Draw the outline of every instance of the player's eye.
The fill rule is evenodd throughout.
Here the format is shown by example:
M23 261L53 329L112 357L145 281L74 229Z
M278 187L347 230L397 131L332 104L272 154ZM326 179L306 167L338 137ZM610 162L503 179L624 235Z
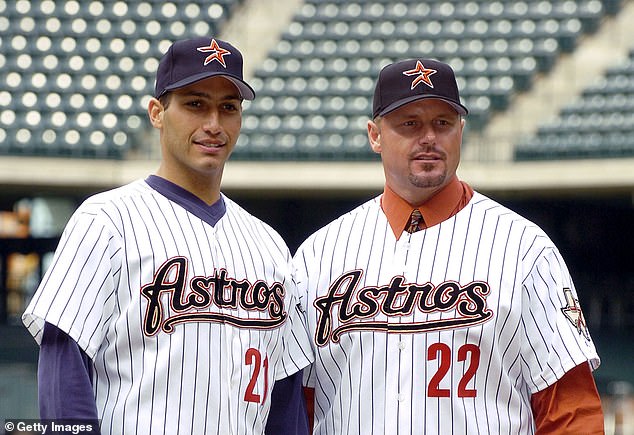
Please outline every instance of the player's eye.
M434 124L440 127L446 127L452 125L452 124L449 120L440 118L441 119L436 119L434 122Z
M201 100L190 100L185 102L185 105L192 108L198 108L202 107L203 103Z
M234 112L239 110L239 106L237 104L233 103L224 103L222 107L223 109L224 110L228 112Z

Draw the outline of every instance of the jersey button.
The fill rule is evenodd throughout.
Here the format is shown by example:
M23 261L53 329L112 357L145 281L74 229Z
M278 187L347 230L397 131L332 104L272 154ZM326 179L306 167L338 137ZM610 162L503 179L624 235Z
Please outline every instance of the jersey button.
M399 393L398 395L397 393L397 400L400 402L404 401L404 398L405 400L404 394Z
M399 350L404 350L406 346L406 344L402 341L398 343L398 346Z

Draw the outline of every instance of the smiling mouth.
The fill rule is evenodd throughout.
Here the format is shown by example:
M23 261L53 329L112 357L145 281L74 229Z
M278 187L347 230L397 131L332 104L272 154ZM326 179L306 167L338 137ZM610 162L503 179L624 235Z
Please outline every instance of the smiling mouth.
M204 142L200 142L196 141L194 143L205 148L220 148L224 146L226 144L222 143L218 143Z

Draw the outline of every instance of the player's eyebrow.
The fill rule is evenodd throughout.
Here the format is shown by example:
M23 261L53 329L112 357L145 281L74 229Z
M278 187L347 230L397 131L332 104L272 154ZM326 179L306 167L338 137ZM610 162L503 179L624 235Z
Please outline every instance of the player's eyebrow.
M192 96L201 98L210 99L214 98L214 95L211 94L203 91L189 91L185 93L182 94L185 96ZM224 101L237 100L242 100L242 98L237 94L229 94L222 96L220 99Z

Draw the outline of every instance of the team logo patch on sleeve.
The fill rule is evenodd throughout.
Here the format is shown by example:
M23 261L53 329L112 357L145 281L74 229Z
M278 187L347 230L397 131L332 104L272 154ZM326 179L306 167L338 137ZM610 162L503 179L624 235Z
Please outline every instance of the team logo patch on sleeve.
M590 336L584 316L579 303L578 299L574 298L572 291L568 288L564 288L564 293L566 300L566 306L561 309L566 319L570 322L580 335L581 335L588 341L590 340Z

